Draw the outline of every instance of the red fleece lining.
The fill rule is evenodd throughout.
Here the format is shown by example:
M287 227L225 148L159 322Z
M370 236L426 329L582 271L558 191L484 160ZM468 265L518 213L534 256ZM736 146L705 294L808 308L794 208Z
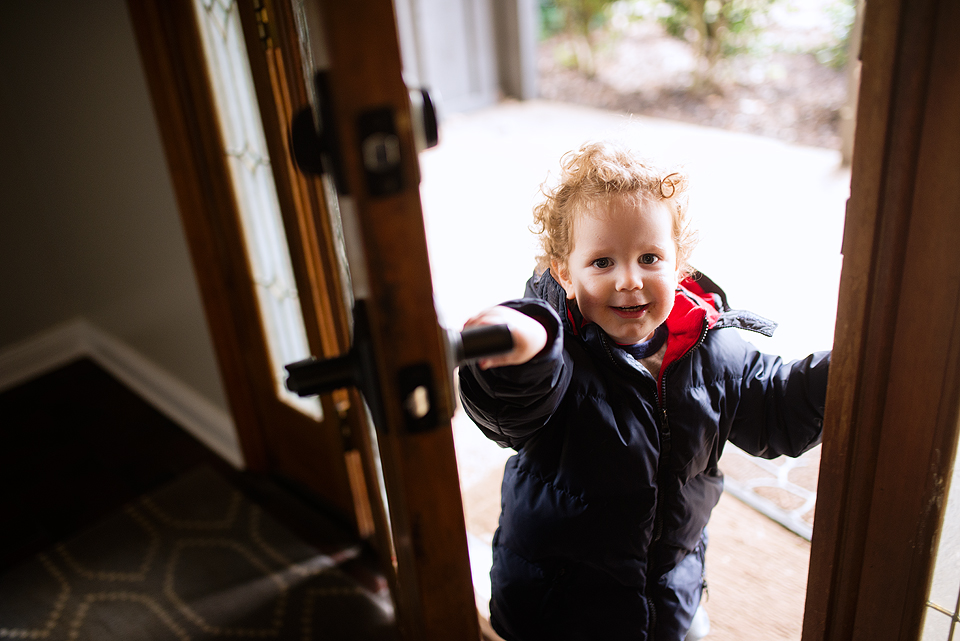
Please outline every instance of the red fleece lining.
M668 330L667 346L659 374L659 382L662 390L663 375L669 364L680 358L696 345L700 338L705 318L709 329L719 320L720 312L691 289L697 290L702 296L708 294L691 279L686 279L677 289L674 306L666 322Z
M701 299L706 299L710 294L703 289L699 282L689 277L683 280L680 284L681 287Z

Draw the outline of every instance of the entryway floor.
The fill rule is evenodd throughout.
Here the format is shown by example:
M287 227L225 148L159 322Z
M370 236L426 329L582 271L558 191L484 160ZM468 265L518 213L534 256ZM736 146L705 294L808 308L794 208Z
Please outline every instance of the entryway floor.
M792 145L775 140L670 121L636 117L555 102L509 102L443 121L440 146L421 154L423 204L438 310L446 327L456 328L480 309L520 295L534 265L535 241L529 230L532 206L549 171L555 176L561 155L592 139L624 140L656 163L683 167L691 177L691 211L702 236L692 263L724 288L732 306L747 309L780 322L776 337L746 336L761 349L791 359L832 346L840 271L843 221L850 176L837 151ZM719 641L799 641L810 544L799 532L810 536L819 462L819 447L798 460L756 461L731 448L722 461L728 487L712 517L707 562L709 597L705 604L713 625L710 638ZM480 608L484 608L483 579L489 568L488 549L499 513L499 491L504 461L512 453L488 442L461 412L453 424Z
M3 516L0 545L0 637L65 639L70 638L124 639L171 638L170 628L181 638L206 638L210 627L195 615L202 610L216 616L237 637L394 639L396 634L387 582L371 550L347 526L304 493L276 478L235 469L89 359L81 359L0 393L0 506ZM178 554L198 556L208 563L173 564ZM247 615L264 610L271 616L254 620ZM216 603L244 606L224 610ZM159 586L169 578L169 593ZM230 518L209 517L229 512Z

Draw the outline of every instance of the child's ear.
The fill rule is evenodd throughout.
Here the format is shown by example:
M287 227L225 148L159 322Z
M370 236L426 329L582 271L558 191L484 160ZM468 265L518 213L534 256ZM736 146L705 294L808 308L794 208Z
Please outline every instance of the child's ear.
M550 269L556 280L563 288L565 290L567 299L571 300L575 300L575 292L572 281L569 277L569 273L566 267L566 264L561 265L558 261L552 259Z

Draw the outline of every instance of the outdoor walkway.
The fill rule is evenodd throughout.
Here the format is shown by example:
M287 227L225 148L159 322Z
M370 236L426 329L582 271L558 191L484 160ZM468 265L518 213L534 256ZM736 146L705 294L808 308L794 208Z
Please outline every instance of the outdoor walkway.
M503 104L469 114L452 116L442 123L440 146L421 155L422 196L437 304L443 325L456 328L479 309L520 295L534 265L535 241L528 228L539 187L549 172L556 173L561 155L588 140L615 139L626 141L658 164L683 165L691 179L691 211L702 236L692 263L724 288L731 306L748 309L781 323L775 337L746 336L761 349L791 359L832 345L841 260L840 251L845 203L849 189L849 171L839 167L839 152L791 145L774 140L662 120L633 117L577 106L533 101ZM710 597L706 605L714 626L709 639L747 641L799 640L820 448L797 460L757 461L729 447L720 463L727 477L727 490L711 521L711 543L707 556ZM511 452L490 443L461 412L454 420L454 430L477 584L489 570L489 545L499 513L499 488L503 464ZM487 599L477 589L482 608Z

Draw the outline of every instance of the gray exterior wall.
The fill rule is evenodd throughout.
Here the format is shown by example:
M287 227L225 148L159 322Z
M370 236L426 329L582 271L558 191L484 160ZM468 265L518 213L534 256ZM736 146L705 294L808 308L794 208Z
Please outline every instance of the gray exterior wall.
M395 0L400 40L408 84L425 87L439 97L442 110L447 113L463 112L494 104L503 96L528 99L536 96L535 50L538 26L535 0Z

